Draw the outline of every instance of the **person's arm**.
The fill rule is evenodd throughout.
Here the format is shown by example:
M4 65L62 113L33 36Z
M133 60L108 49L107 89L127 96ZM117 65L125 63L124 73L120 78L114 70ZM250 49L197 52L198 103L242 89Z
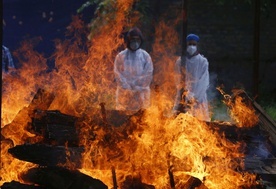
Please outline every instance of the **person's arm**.
M119 86L125 89L131 89L131 87L128 83L126 78L123 75L122 70L123 64L124 66L123 57L119 54L118 54L115 59L114 66L114 72L116 81L118 86Z
M203 60L201 70L200 68L201 73L199 73L200 76L194 91L194 96L197 101L201 103L204 98L204 94L205 95L207 90L209 86L209 64L207 59L205 57Z
M175 84L177 89L185 88L184 87L184 75L182 74L181 57L179 57L176 61L174 68L175 73L174 76Z
M149 86L152 80L153 76L153 65L152 60L149 54L146 54L145 57L146 62L143 63L143 74L137 77L134 82L134 88L138 90Z
M12 56L9 50L10 49L7 49L7 53L6 56L7 54L8 63L8 67L11 68L15 68L15 67Z
M8 72L10 68L15 68L15 67L12 56L8 48L2 45L2 68L3 70L3 63L4 65L4 71L7 72Z

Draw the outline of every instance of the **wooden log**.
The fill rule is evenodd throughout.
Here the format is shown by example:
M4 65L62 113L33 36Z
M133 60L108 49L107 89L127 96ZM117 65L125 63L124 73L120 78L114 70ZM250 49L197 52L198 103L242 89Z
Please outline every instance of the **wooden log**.
M25 173L21 174L22 179L26 182L37 184L40 186L44 186L48 189L92 189L90 188L97 189L108 189L108 187L101 181L97 179L91 177L80 172L75 170L75 171L70 170L60 167L42 167L38 168L34 168L30 169Z
M263 187L260 189L275 189L276 187L276 174L258 174L258 180L260 184L259 185Z
M42 144L25 144L23 145L18 145L14 147L9 149L8 152L14 157L20 160L26 161L29 162L43 166L55 166L61 164L65 165L69 163L70 163L70 166L74 166L75 168L79 168L81 165L82 154L84 151L84 149L80 147L67 147L67 148L63 146L53 146Z
M5 182L0 188L3 189L46 189L45 187L32 185L23 184L19 182L15 181L10 181L12 182Z
M32 120L32 130L33 130L38 134L43 136L43 139L42 143L56 145L60 146L61 145L74 146L78 146L79 140L78 133L76 129L76 123L78 118L76 117L64 114L57 110L52 110L50 111L36 111L36 112Z
M173 167L171 165L168 170L169 180L171 189L175 189L175 182L172 170L171 168Z
M276 175L276 158L267 158L267 159L255 157L248 157L244 159L245 170L248 172L250 172L258 174L267 174ZM276 183L276 180L275 181Z
M107 122L106 114L105 103L100 103L101 109L102 118L104 123L108 123Z
M195 177L191 176L187 182L186 182L184 186L181 186L181 188L188 189L207 189L207 188L201 181L201 180Z
M269 136L269 139L273 144L276 148L276 124L274 120L267 114L257 102L252 100L253 106L255 109L259 114L259 124L263 130L265 130Z
M263 131L259 125L250 128L246 127L247 128L241 128L234 125L230 125L219 123L213 122L209 122L208 125L210 129L226 137L226 139L234 143L238 142L242 142L243 144L243 148L241 149L241 153L243 153L248 156L253 156L261 158L267 158L275 156L276 149L275 147L270 141L265 131Z
M245 127L247 128L242 128L228 122L220 122L215 121L211 122L206 122L206 123L210 129L211 130L225 136L228 140L235 142L247 137L247 136L251 136L255 134L253 133L258 133L258 128L256 127L251 128Z
M120 188L123 189L154 189L156 188L152 185L147 185L149 184L142 183L141 178L138 176L133 176L129 175L127 176L126 177L126 178L122 183Z
M113 189L117 189L118 187L117 183L116 172L114 167L113 166L111 172L112 170L112 177L113 185Z

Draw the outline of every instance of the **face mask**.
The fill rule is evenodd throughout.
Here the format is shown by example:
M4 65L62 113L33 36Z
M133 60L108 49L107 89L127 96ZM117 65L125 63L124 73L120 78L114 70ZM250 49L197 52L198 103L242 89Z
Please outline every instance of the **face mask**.
M193 55L197 50L197 47L192 45L189 45L187 48L187 53L188 51L189 55Z
M134 42L130 42L130 49L134 51L135 51L140 48L140 43L136 41L132 41Z

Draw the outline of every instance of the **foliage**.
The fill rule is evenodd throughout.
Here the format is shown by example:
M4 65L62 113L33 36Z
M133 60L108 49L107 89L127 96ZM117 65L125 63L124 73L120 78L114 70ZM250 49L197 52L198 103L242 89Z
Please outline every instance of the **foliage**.
M272 119L276 120L276 103L271 105L270 105L266 107L264 107L264 108L267 113Z
M265 93L260 95L261 97L262 98L258 100L258 102L260 105L265 111L272 119L276 120L276 100L275 98L276 92L275 90L269 93Z
M94 17L91 21L89 25L91 31L90 38L102 27L107 24L108 24L115 19L117 15L115 14L117 13L116 6L117 0L89 0L80 7L76 12L80 13L86 8L90 6L95 6ZM150 3L150 1L146 0L133 0L133 4L132 9L126 10L125 10L124 14L127 15L128 20L126 20L130 23L131 22L137 23L136 22L141 23L143 19L144 23L150 20L151 13L152 11Z

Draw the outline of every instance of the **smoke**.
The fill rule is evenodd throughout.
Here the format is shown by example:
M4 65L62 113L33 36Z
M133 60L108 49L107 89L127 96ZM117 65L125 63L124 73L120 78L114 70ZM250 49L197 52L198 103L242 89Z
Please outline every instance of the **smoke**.
M207 95L210 106L210 108L212 115L212 120L214 120L232 122L230 115L229 117L228 108L223 104L222 100L223 96L220 93L216 88L218 87L218 74L215 72L210 72L209 75L209 83L210 81L209 87L207 91Z

